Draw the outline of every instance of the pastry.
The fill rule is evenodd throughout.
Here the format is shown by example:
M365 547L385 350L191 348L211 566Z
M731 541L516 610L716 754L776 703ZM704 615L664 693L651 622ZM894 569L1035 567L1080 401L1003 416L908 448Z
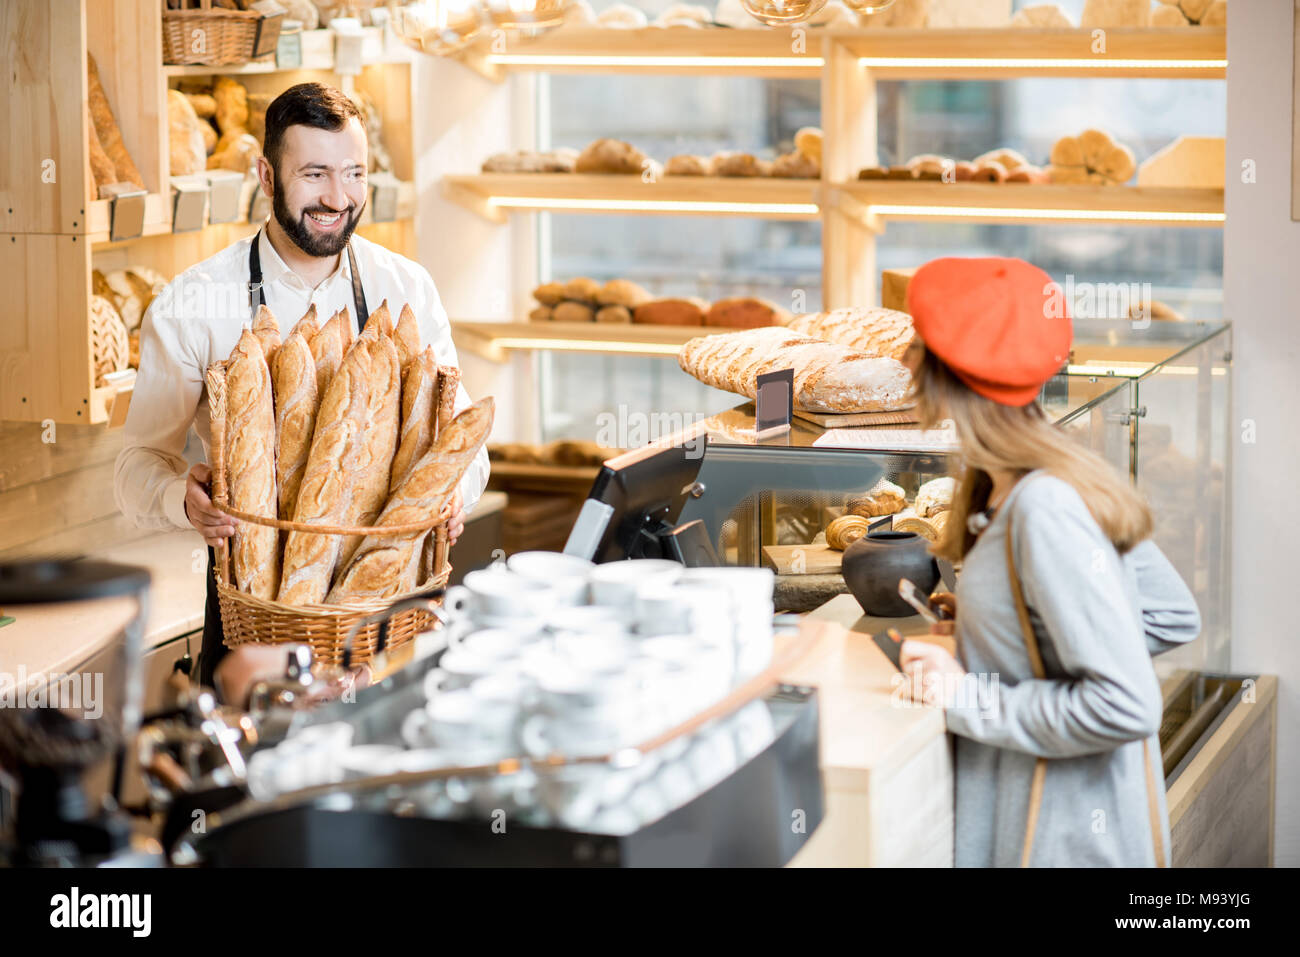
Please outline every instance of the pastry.
M602 289L601 284L589 278L580 277L571 280L564 285L564 299L580 302L593 303L597 302Z
M780 326L708 335L688 340L677 357L682 369L711 386L755 398L758 374L785 369L794 369L794 405L801 410L826 413L880 411L898 408L905 398L912 382L905 366L893 359L868 356L823 340L807 337Z
M436 418L436 409L438 369L434 349L430 347L414 359L405 375L401 399L401 426L397 450L392 461L388 486L390 494L396 491L412 467L427 452L433 441Z
M282 342L278 322L273 313L265 304L260 304L252 328L262 347L265 360L269 363L273 363L275 354L280 347Z
M377 524L397 526L426 521L439 515L455 493L461 478L490 434L494 409L493 401L489 396L469 407L443 430L432 447L420 458L407 477L389 498L377 520ZM428 532L393 536L371 535L363 540L352 562L344 571L328 596L334 602L355 598L390 598L416 589L423 545Z
M987 161L976 165L975 171L972 177L972 182L988 182L1001 183L1007 179L1007 171L1004 165L997 161Z
M578 156L574 168L577 173L634 174L642 172L649 161L645 154L631 144L611 138L601 138L588 145Z
M371 351L366 348L350 348L330 381L318 410L317 423L293 518L297 523L341 525L350 504L351 488L361 448L366 443L365 428L370 397ZM320 604L329 590L341 542L339 535L293 531L288 534L284 550L283 575L277 600L292 605Z
M633 310L633 322L640 324L665 325L702 325L708 305L701 300L694 298L667 298L649 301L638 306Z
M704 324L713 327L725 327L743 329L780 324L789 318L789 313L772 303L762 299L751 297L737 297L718 300L712 304L705 315Z
M1127 182L1137 169L1133 152L1125 146L1116 143L1107 132L1090 128L1076 137L1063 137L1054 144L1047 173L1053 183L1064 184L1096 183L1113 185Z
M891 523L892 531L915 533L932 542L936 540L938 536L932 521L919 515L910 508L894 514Z
M87 56L88 80L88 101L91 120L104 153L112 163L115 171L115 182L132 184L140 189L145 189L145 185L125 146L117 123L102 85L94 58L88 51Z
M870 526L868 519L858 515L843 515L832 521L825 530L825 542L829 548L840 551L845 549L851 544L868 533Z
M408 303L403 306L393 333L393 337L398 353L399 366L404 370L409 363L419 357L421 353L421 345L418 324L413 312Z
M928 518L943 510L951 508L956 486L955 478L949 476L945 476L931 480L921 485L918 490L914 502L914 508L917 514L924 518Z
M624 324L632 322L632 314L628 307L620 305L602 306L595 314L595 321L599 323L620 323Z
M977 168L985 162L999 162L1008 173L1014 170L1029 164L1026 158L1017 151L1009 148L999 148L987 152L976 157L972 161Z
M536 288L533 293L534 298L544 306L555 306L565 298L565 284L557 282L548 282Z
M687 154L681 154L669 158L664 167L664 175L702 176L709 175L710 159L703 156Z
M230 357L226 373L226 456L230 505L236 510L273 519L277 517L275 446L275 419L270 371L257 336L246 328ZM280 577L277 529L244 521L236 524L232 547L235 579L239 590L268 601L275 597Z
M650 294L642 287L636 283L625 279L611 279L596 293L596 302L602 306L620 306L631 309L651 300Z
M968 161L956 161L954 164L954 179L958 182L963 182L972 181L977 170L977 166L973 163Z
M1010 183L1044 184L1050 182L1048 171L1031 164L1027 164L1010 171L1005 182Z
M829 312L796 316L783 323L793 331L832 342L869 356L887 357L901 361L914 335L911 319L907 313L879 307L851 307Z
M919 179L936 180L947 179L951 181L955 180L955 162L947 157L931 154L921 154L910 159L906 165L911 168Z
M305 318L277 351L272 362L276 447L276 474L278 494L279 516L287 518L293 515L314 432L318 403L317 379L314 360L304 332L303 324L311 320Z
M796 151L815 161L820 165L822 157L823 141L823 132L820 128L812 127L804 127L797 131L794 137L794 145Z
M805 179L816 179L820 177L820 167L819 162L798 151L794 151L780 156L772 163L770 175L776 178Z
M755 177L768 175L770 171L770 163L765 170L763 162L751 154L742 152L719 152L713 156L710 162L710 174L715 176L730 177Z
M894 514L906 508L905 494L901 487L882 478L872 489L862 494L848 497L845 503L846 513L869 518Z
M592 322L595 318L595 309L590 305L584 302L564 301L552 309L551 317L554 322Z
M917 172L907 165L893 165L887 168L885 178L889 180L912 180L917 178Z
M484 161L481 167L483 172L520 173L574 173L578 152L570 148L558 148L550 151L520 150L495 154Z

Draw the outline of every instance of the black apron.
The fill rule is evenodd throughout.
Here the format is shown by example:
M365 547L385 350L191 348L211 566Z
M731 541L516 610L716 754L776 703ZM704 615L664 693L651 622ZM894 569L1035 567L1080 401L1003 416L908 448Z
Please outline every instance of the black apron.
M216 586L215 563L215 549L208 547L207 587L203 636L199 664L199 685L214 688L214 674L217 666L229 651L223 640L223 629ZM260 230L249 247L249 289L251 313L255 317L257 310L264 302L259 248L261 233ZM350 268L352 289L359 330L363 330L368 319L368 311L358 267L350 241L345 248Z

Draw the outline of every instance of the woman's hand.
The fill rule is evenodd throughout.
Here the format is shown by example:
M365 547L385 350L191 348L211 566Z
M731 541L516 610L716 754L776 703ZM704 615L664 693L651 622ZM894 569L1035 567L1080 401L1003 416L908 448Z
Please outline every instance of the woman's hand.
M966 675L964 668L946 649L927 641L913 639L904 641L900 650L900 666L908 681L904 687L904 692L910 699L932 706L949 707L955 700L959 686Z
M955 633L955 622L957 611L957 597L951 592L935 592L930 595L930 601L941 608L946 613L946 618L930 626L930 634L952 637Z

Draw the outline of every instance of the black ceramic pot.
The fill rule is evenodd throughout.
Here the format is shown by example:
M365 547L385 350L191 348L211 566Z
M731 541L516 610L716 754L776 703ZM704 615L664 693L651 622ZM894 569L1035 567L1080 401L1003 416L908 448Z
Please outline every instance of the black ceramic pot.
M868 534L850 545L843 553L842 572L846 584L866 614L877 617L903 617L915 614L915 610L900 597L898 587L900 578L909 578L924 595L928 595L938 584L940 576L935 559L928 551L929 542L918 534L909 532L883 531Z

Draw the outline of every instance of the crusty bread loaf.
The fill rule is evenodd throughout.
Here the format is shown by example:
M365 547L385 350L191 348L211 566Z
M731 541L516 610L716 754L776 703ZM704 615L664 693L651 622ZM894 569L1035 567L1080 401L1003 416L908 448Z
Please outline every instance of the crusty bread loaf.
M370 526L378 516L388 495L390 475L398 438L401 404L401 375L396 346L391 338L378 330L383 326L376 322L375 336L371 337L372 326L369 321L363 334L358 340L358 345L365 343L370 352L370 392L362 446L351 486L350 504L347 511L345 525ZM345 567L361 540L361 536L347 536L340 547L339 568ZM382 305L375 315L382 321L386 310Z
M669 325L702 325L709 305L702 300L694 298L667 298L650 301L637 306L633 311L633 322L640 324Z
M706 326L745 329L780 324L790 318L787 312L771 302L753 297L735 297L715 301L709 308L704 321Z
M295 326L291 333L301 333L304 339L309 344L309 351L311 341L319 331L319 327L317 323L317 311L314 302ZM313 354L313 366L315 361Z
M404 371L401 404L401 423L398 447L393 459L390 474L389 493L396 491L413 465L420 459L432 444L436 427L438 368L433 347L429 347L412 361Z
M602 286L596 296L596 302L602 306L622 306L632 309L652 299L651 295L645 289L635 282L625 279L611 279Z
M436 426L435 435L440 435L443 429L451 422L461 376L460 370L456 367L440 365L438 371Z
M632 322L632 313L626 306L616 305L608 305L601 308L595 313L595 322L600 323L628 324Z
M132 184L141 189L146 188L142 178L126 148L103 87L93 55L87 52L88 80L88 101L91 120L103 150L114 166L115 182Z
M456 491L459 482L490 433L494 408L493 400L488 396L468 408L444 429L431 449L423 455L385 505L376 524L396 526L428 520L437 516ZM367 536L329 595L330 601L364 598L389 598L412 590L418 585L417 576L426 532L397 536Z
M265 359L270 364L274 362L274 357L282 343L278 321L270 309L264 303L259 306L252 328L262 347Z
M555 306L565 298L565 284L553 281L544 284L536 288L533 293L535 299L544 306Z
M347 308L343 307L337 311L339 338L344 356L355 340L353 319Z
M575 161L574 170L578 173L598 173L633 174L642 172L647 163L646 155L630 143L610 138L602 138L594 141L582 150Z
M188 99L179 90L169 89L167 93L168 116L169 170L172 176L195 174L205 169L207 153L201 123Z
M553 311L551 307L547 306L540 306L530 311L528 317L531 322L548 322L552 320L553 316Z
M245 329L231 356L226 378L226 459L229 475L229 499L234 509L269 518L277 518L275 446L275 423L271 377L260 343L251 330ZM275 596L279 580L278 535L276 528L238 521L235 528L233 551L235 580L239 589L256 597L269 600Z
M577 277L564 284L563 299L589 303L597 302L602 289L602 285L589 277Z
M758 374L790 368L794 370L794 405L801 410L823 413L886 411L900 408L912 383L906 368L895 359L869 356L820 339L804 336L784 327L775 326L732 333L713 334L688 340L678 354L679 364L687 372L711 386L755 398Z
M551 320L558 322L589 322L594 321L596 310L590 305L584 302L570 301L563 301L551 310Z
M710 159L704 156L688 154L679 154L669 158L664 167L664 173L668 176L705 176L710 174Z
M896 310L876 307L850 307L829 312L796 316L787 320L784 324L793 331L829 341L867 355L893 358L901 361L914 334L910 315Z
M419 357L421 352L421 344L418 323L413 311L409 304L404 304L395 327L393 336L398 352L399 365L405 370L408 364Z
M335 313L309 341L316 369L318 395L324 400L333 377L338 370L343 358L344 350L341 313Z
M712 157L710 164L710 175L728 177L754 177L770 175L772 165L748 153L740 152L719 152Z
M391 339L396 331L387 302L383 300L379 307L370 313L366 324L365 333L369 333L373 330L375 335L385 336Z
M365 444L365 428L370 397L370 351L366 348L351 348L332 377L320 406L311 449L295 507L294 521L307 524L341 525L350 502L351 486L361 446ZM282 580L277 600L288 604L299 605L320 603L328 593L341 543L340 535L289 532L285 545Z
M275 407L276 451L276 471L280 517L288 518L293 515L309 454L315 426L318 403L317 379L314 360L301 326L309 319L305 318L277 351L272 363Z
M95 188L91 198L100 199L100 189L117 181L116 171L112 162L105 151L101 143L93 121L89 121L88 126L88 138L89 156L93 181Z

